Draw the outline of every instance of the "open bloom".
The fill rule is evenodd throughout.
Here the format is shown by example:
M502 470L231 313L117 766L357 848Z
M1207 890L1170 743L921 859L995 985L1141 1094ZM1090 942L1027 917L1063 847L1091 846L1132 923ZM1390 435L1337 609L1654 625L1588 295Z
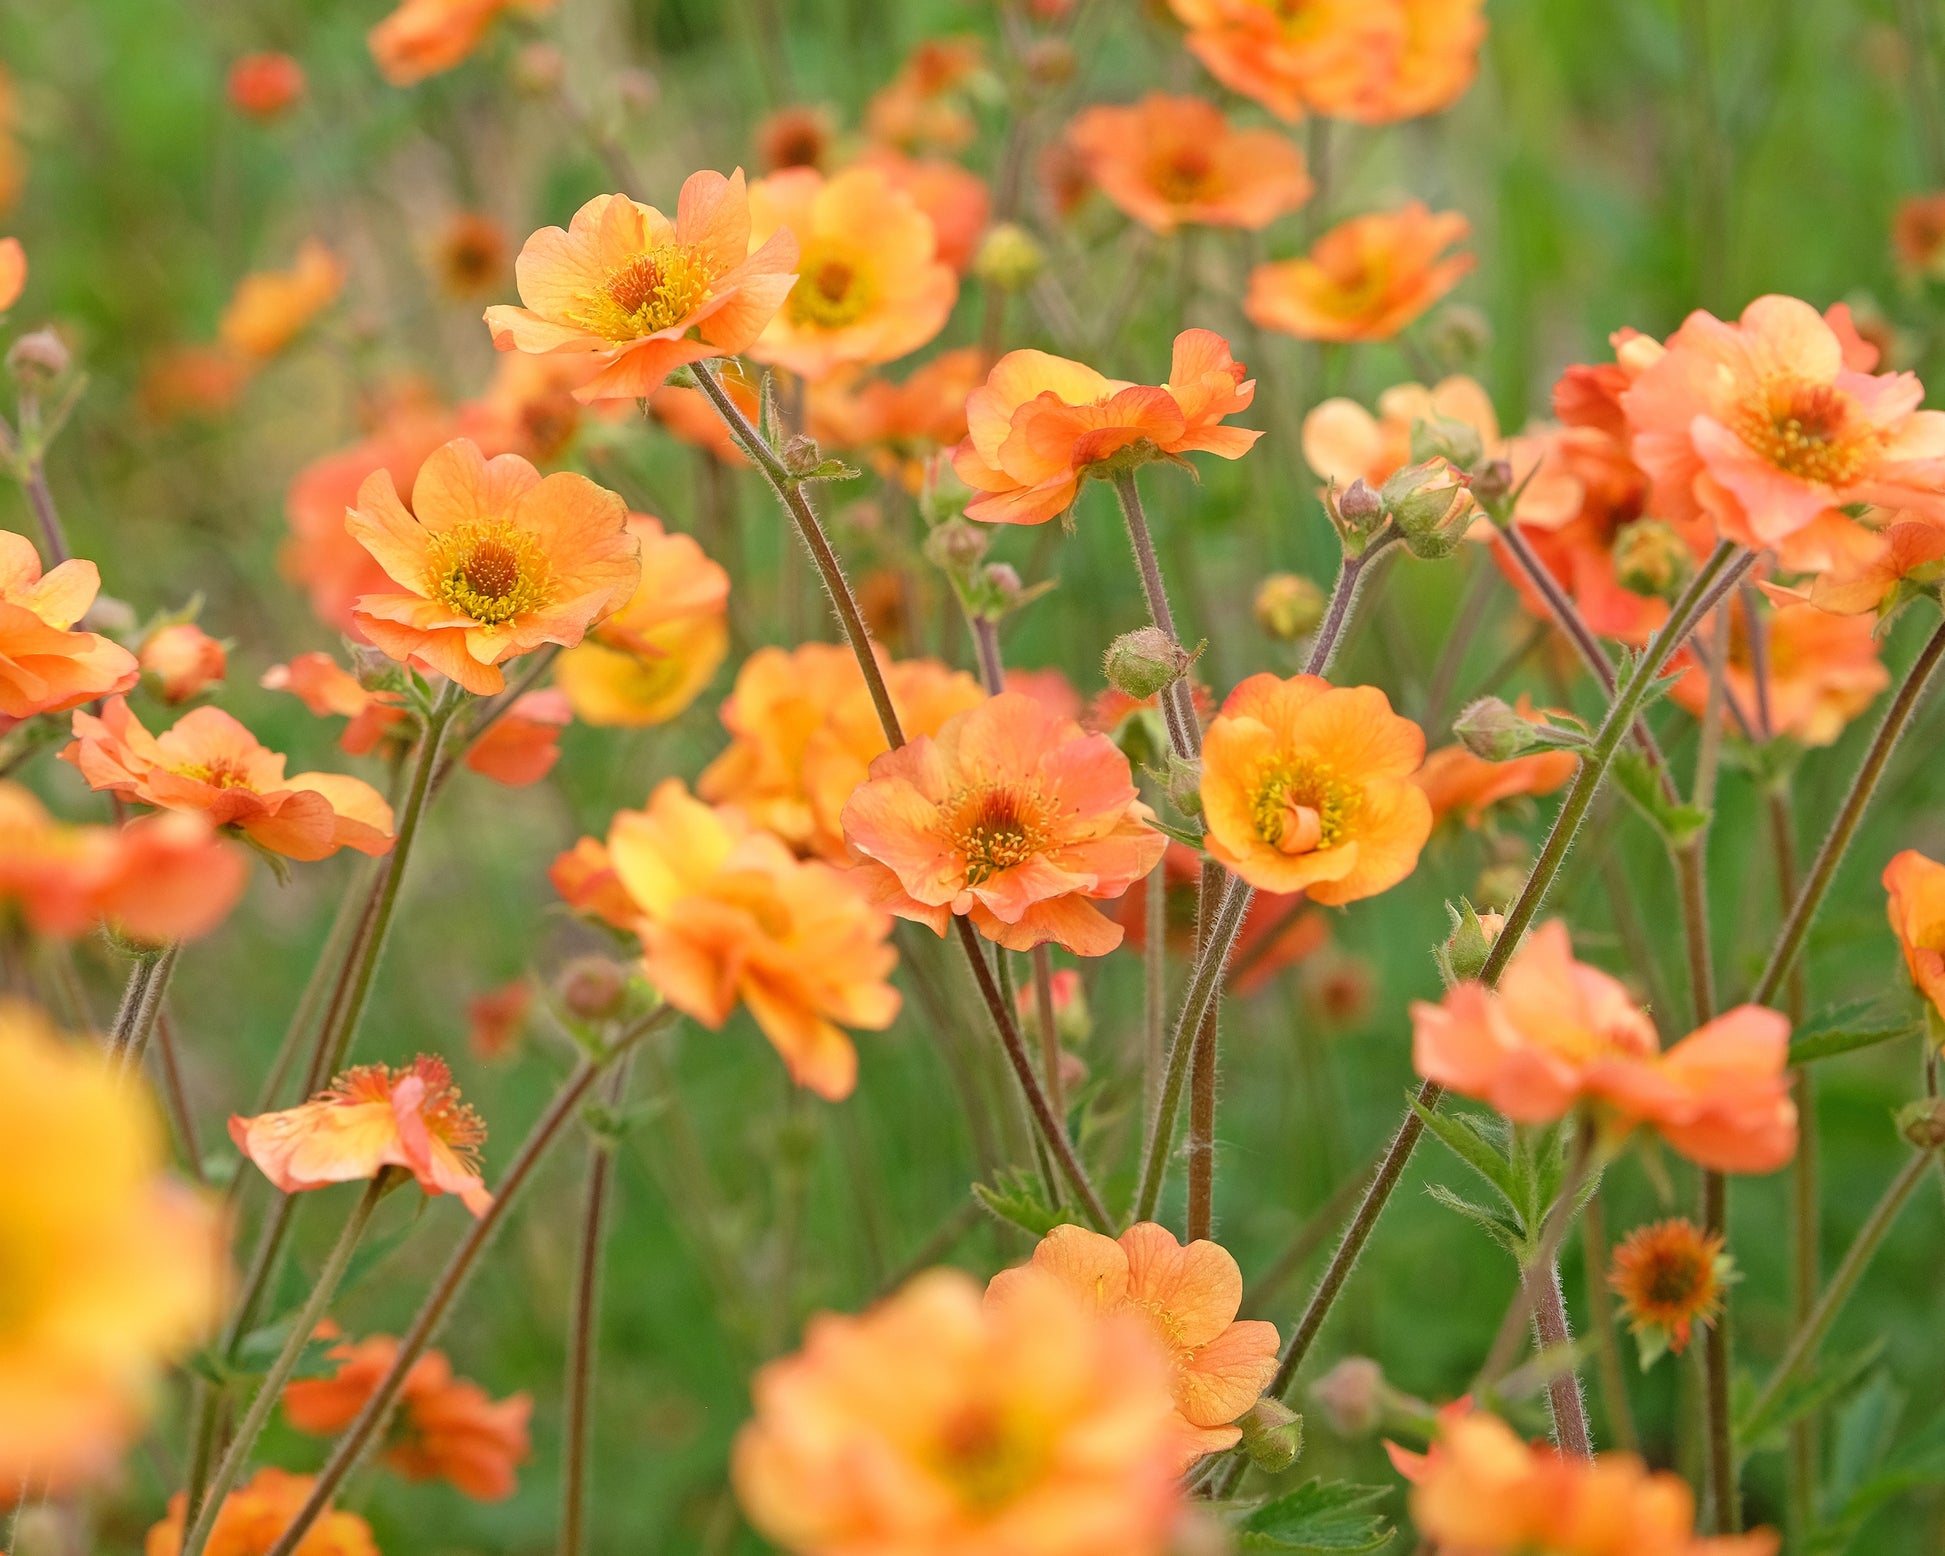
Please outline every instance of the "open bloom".
M928 1556L1161 1556L1178 1509L1166 1360L1145 1324L1127 1314L1099 1317L1054 1280L1031 1282L1006 1303L983 1305L976 1283L958 1271L934 1269L862 1316L820 1315L809 1322L802 1351L761 1368L752 1383L756 1411L735 1442L731 1475L744 1512L761 1534L792 1553L924 1552Z
M108 1470L148 1415L162 1368L194 1344L217 1313L223 1282L223 1245L214 1211L165 1176L166 1136L145 1095L94 1045L63 1041L36 1010L0 1003L0 1137L10 1142L11 1156L0 1181L0 1246L7 1250L6 1301L0 1305L0 1502L15 1503L32 1488L59 1491Z
M368 476L345 525L382 565L398 590L363 595L355 608L358 627L372 643L400 662L420 660L476 694L497 694L506 684L499 664L551 642L570 647L632 595L640 580L639 541L628 531L622 499L579 475L563 472L543 477L525 459L508 453L488 461L470 439L450 442L426 459L415 480L411 510L402 503L388 469Z
M369 689L322 651L310 651L295 656L286 664L272 665L258 683L266 689L287 691L298 697L317 717L345 717L348 721L339 738L340 749L351 755L365 755L399 727L408 716L398 692Z
M296 1475L266 1465L248 1483L227 1494L203 1549L207 1556L268 1556L305 1506L315 1483L315 1477ZM380 1556L367 1522L357 1514L327 1507L296 1545L292 1556ZM180 1492L171 1497L167 1516L148 1530L143 1556L180 1556L186 1531L186 1495Z
M1202 98L1151 93L1135 106L1100 105L1086 109L1071 122L1066 135L1096 185L1119 209L1153 231L1167 234L1182 225L1225 226L1259 231L1308 200L1313 188L1301 151L1285 136L1271 129L1235 130L1218 108Z
M1151 1326L1157 1343L1172 1362L1171 1394L1176 1406L1177 1470L1185 1470L1201 1455L1234 1447L1242 1433L1232 1423L1256 1402L1277 1368L1278 1336L1273 1323L1235 1320L1244 1287L1235 1259L1216 1243L1201 1239L1183 1246L1162 1226L1144 1221L1113 1239L1075 1225L1058 1225L1037 1245L1030 1263L995 1275L986 1292L988 1308L1018 1300L1023 1287L1051 1278L1099 1314L1132 1313Z
M1094 906L1094 900L1118 897L1159 862L1167 839L1149 825L1153 815L1138 797L1127 759L1107 736L1092 735L1025 694L1004 693L946 721L936 737L920 736L872 761L869 779L852 794L842 813L845 839L862 862L855 874L877 900L899 916L927 924L942 936L952 915L968 915L983 936L1022 952L1052 939L1080 955L1104 955L1121 943L1122 929Z
M461 1097L444 1060L422 1054L411 1065L394 1069L379 1063L349 1068L313 1100L293 1108L245 1118L232 1115L228 1131L239 1149L285 1194L341 1183L372 1178L389 1166L409 1170L427 1195L456 1194L475 1216L483 1215L493 1200L479 1175L477 1153L485 1137L485 1125Z
M100 586L96 564L76 557L43 574L36 547L23 535L0 530L0 715L13 720L70 709L97 698L129 690L140 678L136 658L118 644L92 632L71 630L92 604Z
M385 80L393 86L407 86L457 67L479 47L494 19L517 4L519 9L537 13L550 9L554 0L406 0L370 30L367 41L372 56Z
M1641 1341L1644 1366L1657 1358L1663 1349L1678 1355L1684 1351L1697 1324L1707 1328L1719 1314L1729 1268L1720 1234L1710 1234L1686 1219L1675 1218L1635 1229L1614 1251L1607 1277L1634 1332Z
M1373 687L1335 688L1319 677L1257 674L1234 689L1205 737L1201 788L1210 854L1255 887L1275 892L1305 891L1313 901L1338 905L1382 892L1410 874L1432 827L1431 809L1423 791L1410 781L1424 757L1424 739L1417 725L1393 713L1385 693Z
M879 145L866 149L855 164L881 173L894 190L904 191L934 226L937 258L962 277L971 268L991 217L992 197L985 180L959 162L939 156L911 157L889 146Z
M1730 704L1723 715L1760 732L1760 713L1766 705L1770 731L1809 746L1827 746L1890 685L1890 673L1883 663L1871 620L1863 616L1834 616L1813 605L1794 603L1764 614L1761 626L1766 683L1759 690L1757 661L1744 610L1731 611L1723 689ZM1713 615L1696 628L1692 642L1674 663L1683 673L1669 693L1673 700L1699 718L1705 711L1717 620Z
M574 392L578 400L645 398L679 366L745 351L757 340L796 283L797 239L780 228L751 254L751 209L741 169L728 178L711 171L696 172L683 184L675 221L620 194L598 196L578 209L567 228L547 227L529 237L516 262L516 279L524 307L494 306L484 314L497 348L537 353L592 354L601 370Z
M1251 275L1243 310L1255 324L1303 339L1337 342L1386 340L1396 335L1455 287L1476 262L1471 253L1443 254L1470 234L1469 221L1457 212L1434 213L1416 200L1394 212L1373 213L1348 219L1323 234L1305 256L1258 266Z
M1814 572L1805 586L1789 589L1767 584L1765 591L1780 603L1790 599L1801 600L1831 614L1888 616L1919 591L1936 587L1945 575L1945 527L1894 513L1880 529L1855 526L1856 544L1831 557L1829 565Z
M510 787L523 787L539 781L552 770L560 755L559 740L561 732L573 721L567 697L559 689L549 688L523 694L469 749L464 760L468 769Z
M1032 524L1058 517L1074 504L1082 478L1104 472L1110 463L1205 451L1233 460L1249 450L1262 433L1218 424L1252 404L1255 386L1220 335L1194 328L1175 337L1169 381L1157 387L1107 379L1090 367L1033 349L1004 355L967 401L969 436L954 455L954 471L978 494L966 509L966 516L979 521Z
M880 364L905 356L936 337L951 312L959 287L952 267L938 260L936 230L908 193L894 187L880 171L866 166L849 169L828 180L814 169L799 166L763 178L750 190L751 244L760 245L779 233L796 235L798 280L748 353L754 360L774 364L815 382L847 363Z
M1572 751L1544 750L1496 762L1476 756L1459 744L1430 752L1413 780L1427 795L1435 825L1449 815L1458 815L1467 827L1479 827L1491 809L1502 802L1524 795L1538 796L1553 793L1571 780L1579 761Z
M1909 848L1894 856L1880 878L1887 893L1887 917L1902 950L1913 986L1941 1018L1945 1018L1945 866Z
M247 360L260 361L275 356L302 332L339 295L346 277L345 267L332 251L316 239L305 239L290 270L250 273L239 283L218 324L221 343Z
M865 127L871 141L907 152L930 149L954 152L973 142L978 128L964 101L966 85L985 69L984 44L973 35L924 38L915 46L891 81L871 96L866 108Z
M1787 1075L1789 1022L1777 1012L1748 1004L1729 1010L1662 1053L1653 1023L1612 976L1574 959L1566 926L1555 920L1534 931L1508 963L1495 991L1473 981L1450 988L1439 1005L1416 1001L1412 1007L1414 1064L1420 1076L1487 1103L1517 1123L1557 1120L1583 1100L1595 1105L1605 1124L1618 1130L1646 1125L1684 1156L1718 1172L1765 1173L1784 1165L1796 1151L1797 1117Z

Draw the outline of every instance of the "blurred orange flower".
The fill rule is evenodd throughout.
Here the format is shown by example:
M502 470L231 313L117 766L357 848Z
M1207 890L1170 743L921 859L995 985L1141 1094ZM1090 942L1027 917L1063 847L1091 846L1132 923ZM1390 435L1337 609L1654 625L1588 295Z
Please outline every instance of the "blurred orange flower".
M862 380L840 375L812 386L806 399L810 432L825 448L866 452L880 474L897 480L914 495L923 488L926 462L940 449L956 446L967 434L966 401L986 376L983 353L975 346L944 351L911 373L902 384L874 376Z
M868 147L856 164L880 172L893 189L905 192L934 226L937 258L962 277L971 268L991 215L991 194L984 179L959 163L943 157L910 157L887 146Z
M1893 249L1900 268L1909 274L1945 279L1945 191L1909 196L1900 202L1894 216L1891 236Z
M1169 381L1159 386L1140 386L1104 377L1090 367L1032 349L1005 354L967 401L969 436L954 455L954 470L978 495L966 507L966 517L979 521L1032 524L1056 518L1073 506L1082 479L1124 462L1203 451L1234 460L1250 449L1262 432L1218 425L1253 402L1255 386L1220 335L1193 328L1175 337Z
M983 1307L978 1286L960 1271L929 1271L862 1316L821 1315L810 1320L802 1351L764 1366L753 1379L755 1418L741 1429L733 1449L732 1478L745 1514L761 1534L790 1552L923 1551L932 1556L1162 1556L1178 1511L1166 1362L1147 1325L1126 1314L1102 1320L1055 1281L1035 1281L1008 1303Z
M889 911L945 934L951 916L967 915L982 935L1019 952L1052 940L1081 955L1104 955L1120 944L1123 930L1094 906L1094 900L1117 897L1159 863L1167 839L1149 825L1153 813L1140 801L1126 757L1106 735L1091 735L1030 697L1008 691L945 721L936 737L920 735L876 758L841 812L845 839L861 862L853 875Z
M346 277L345 267L327 246L315 239L306 239L300 246L293 267L287 271L254 272L242 278L218 323L221 344L248 360L261 361L280 353L339 295Z
M75 557L43 574L37 550L25 536L0 530L0 715L16 720L64 710L134 687L141 675L136 659L126 649L95 633L71 630L92 605L100 586L95 563Z
M1227 987L1234 996L1247 997L1272 982L1281 971L1314 955L1329 945L1330 933L1323 914L1307 905L1304 894L1257 890L1238 933L1226 972ZM1164 908L1165 941L1169 950L1193 953L1201 855L1184 843L1170 841L1160 866L1166 877ZM1127 947L1146 955L1145 893L1129 892L1109 910L1125 930Z
M287 691L300 698L317 717L340 716L349 720L339 739L339 748L351 755L365 755L407 719L400 693L365 688L354 675L338 666L327 653L311 651L294 656L287 664L275 665L266 670L259 683L266 689Z
M1435 826L1448 815L1457 814L1469 828L1478 828L1492 807L1517 796L1551 794L1569 782L1579 763L1573 751L1545 750L1497 762L1478 757L1457 743L1431 752L1411 780L1427 794ZM1531 722L1544 725L1546 719L1522 697L1517 711Z
M522 976L496 989L476 996L467 1003L468 1049L475 1057L489 1062L507 1057L517 1045L526 1027L533 1003L534 991L532 983Z
M455 68L478 48L491 24L502 12L514 8L537 14L551 9L556 0L405 0L369 31L367 44L383 78L392 86L405 87Z
M1050 1279L1058 1282L1089 1308L1100 1314L1129 1313L1151 1326L1157 1343L1170 1358L1178 1472L1187 1470L1201 1455L1234 1447L1242 1433L1232 1423L1255 1403L1277 1369L1278 1335L1273 1323L1235 1320L1243 1295L1243 1280L1235 1259L1217 1243L1200 1239L1183 1246L1164 1226L1144 1221L1112 1239L1076 1225L1058 1225L1036 1246L1030 1263L999 1273L989 1284L985 1301L989 1309L1018 1300L1023 1288Z
M1936 1015L1930 1023L1936 1029L1936 1019L1945 1018L1945 866L1909 848L1896 855L1885 868L1880 881L1887 893L1887 917L1902 950L1911 982Z
M24 248L17 237L0 238L0 313L10 309L23 292L26 283L28 267Z
M1196 97L1151 93L1134 106L1102 105L1083 110L1068 126L1067 138L1079 154L1090 178L1119 209L1154 232L1168 233L1183 225L1223 226L1259 230L1308 201L1313 187L1301 152L1286 136L1267 129L1236 130L1215 105Z
M832 108L822 104L790 103L770 111L756 126L752 137L764 172L774 172L793 167L806 167L823 170L838 128Z
M645 403L650 415L675 437L728 465L747 466L749 462L704 391L666 384L650 393ZM762 416L757 390L738 369L738 362L727 363L719 378L722 388L754 426Z
M726 178L712 171L695 172L683 185L675 221L620 194L598 196L577 210L568 229L545 227L528 238L515 264L523 307L494 306L484 314L497 349L549 354L591 354L601 370L574 393L583 403L605 398L639 399L651 394L680 366L749 349L773 318L796 282L797 240L788 230L775 231L754 253L750 252L751 208L742 170Z
M455 212L439 234L434 251L434 271L445 293L460 299L499 291L509 262L509 242L503 227L490 217L474 211Z
M466 768L512 788L535 784L552 770L560 756L559 736L573 718L567 697L561 690L549 688L522 694L465 754Z
M223 682L227 666L225 645L212 638L193 622L178 622L163 627L146 637L135 655L143 675L153 677L162 702L173 705L186 701Z
M228 1132L240 1151L286 1194L376 1177L387 1166L406 1169L428 1195L455 1194L477 1218L493 1203L479 1173L477 1153L486 1131L475 1110L462 1102L445 1060L421 1054L411 1065L394 1069L382 1064L353 1066L309 1103L248 1118L231 1115Z
M1685 1350L1696 1324L1707 1328L1720 1313L1728 1262L1724 1257L1722 1235L1710 1234L1686 1219L1675 1218L1637 1228L1615 1248L1606 1280L1618 1295L1632 1331L1644 1339L1644 1363L1657 1357L1663 1349L1679 1356Z
M620 881L605 840L584 836L570 849L558 855L549 867L549 880L570 908L626 933L632 933L643 912Z
M908 152L932 149L957 152L971 143L977 135L977 125L966 104L964 88L985 69L983 43L974 36L927 37L917 44L892 80L873 95L866 106L865 129L873 141Z
M1832 558L1830 566L1815 573L1804 588L1786 589L1773 585L1764 586L1769 596L1780 604L1797 599L1836 615L1890 614L1919 588L1935 588L1945 576L1945 526L1893 514L1881 529L1868 530L1861 527L1859 547Z
M1387 340L1396 335L1455 287L1477 262L1470 252L1440 256L1471 233L1469 221L1457 212L1434 213L1416 200L1394 212L1373 213L1348 219L1325 232L1304 257L1262 264L1252 272L1243 310L1255 324L1303 339L1338 342Z
M227 76L227 89L230 103L241 112L261 120L276 119L291 107L304 95L306 80L301 65L287 53L257 52L240 56L232 65Z
M1424 757L1424 737L1416 724L1393 713L1386 694L1374 687L1336 688L1317 676L1257 674L1235 687L1205 736L1201 792L1208 828L1205 846L1213 857L1254 886L1274 892L1304 891L1316 902L1339 905L1384 891L1409 875L1430 832L1433 817L1425 793L1411 781Z
M266 1465L249 1482L226 1496L203 1550L205 1556L267 1556L304 1507L315 1483L315 1477L294 1475ZM367 1522L355 1513L326 1508L295 1546L292 1556L380 1556ZM170 1498L168 1516L149 1529L143 1556L180 1556L185 1532L186 1495L178 1492Z
M1750 728L1759 730L1760 696L1765 696L1770 731L1809 746L1827 746L1891 684L1870 619L1860 616L1836 616L1810 604L1791 603L1766 614L1762 623L1763 657L1767 673L1759 691L1756 661L1745 611L1731 610L1724 690L1733 708ZM1671 699L1699 718L1704 712L1718 619L1712 615L1698 628L1673 665L1683 673L1670 692Z

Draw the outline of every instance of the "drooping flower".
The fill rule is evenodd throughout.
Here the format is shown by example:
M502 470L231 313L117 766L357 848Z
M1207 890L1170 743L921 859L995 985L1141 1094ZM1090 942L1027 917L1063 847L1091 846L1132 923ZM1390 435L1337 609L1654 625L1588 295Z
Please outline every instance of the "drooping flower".
M1082 479L1140 459L1202 451L1233 459L1245 454L1262 433L1219 424L1252 403L1255 386L1220 335L1194 328L1175 337L1169 381L1157 387L1104 378L1092 368L1036 350L1018 350L1003 356L967 402L969 437L954 454L954 471L978 494L966 509L967 517L978 521L1031 524L1059 517L1073 505Z
M345 267L332 251L317 239L307 239L300 245L293 267L287 271L253 272L240 281L218 324L221 343L249 361L260 362L281 353L339 294L346 278Z
M422 1054L410 1065L394 1069L380 1063L349 1068L314 1099L296 1107L246 1118L232 1115L228 1130L238 1149L284 1193L300 1192L374 1177L388 1166L408 1170L428 1195L455 1194L477 1218L493 1203L479 1173L477 1156L486 1128L472 1107L462 1102L444 1060Z
M985 1301L989 1308L1018 1300L1024 1287L1052 1278L1098 1314L1133 1313L1151 1326L1156 1340L1171 1360L1179 1470L1186 1470L1199 1456L1233 1447L1242 1435L1233 1422L1258 1400L1276 1370L1279 1336L1273 1323L1236 1320L1243 1293L1242 1276L1234 1258L1218 1244L1203 1239L1183 1245L1164 1227L1144 1221L1113 1239L1075 1225L1056 1226L1037 1246L1029 1264L999 1273L989 1284Z
M315 1477L291 1474L268 1465L257 1471L250 1481L227 1495L203 1548L205 1556L268 1556L305 1506L315 1484ZM293 1556L380 1556L368 1524L360 1515L327 1506L294 1547ZM143 1556L180 1556L185 1536L186 1493L172 1495L167 1516L148 1530Z
M1787 1076L1789 1021L1774 1010L1740 1005L1694 1031L1663 1053L1654 1024L1613 977L1573 958L1566 925L1553 920L1532 933L1510 959L1495 991L1473 981L1455 985L1438 1005L1415 1001L1412 1007L1414 1064L1420 1076L1487 1103L1517 1123L1558 1120L1583 1100L1594 1105L1604 1128L1618 1135L1640 1125L1651 1129L1679 1153L1715 1171L1767 1173L1785 1164L1796 1151L1797 1117Z
M266 689L287 691L298 697L317 717L342 716L349 721L339 737L339 748L351 755L365 755L389 735L399 731L408 716L398 692L366 688L357 678L322 651L310 651L294 656L288 663L270 666L259 682Z
M551 771L560 757L560 732L572 722L572 712L564 692L549 687L521 695L466 752L465 765L470 770L510 787L523 787L539 781Z
M131 1084L95 1045L66 1042L29 1006L0 1002L0 1137L8 1141L9 1163L0 1177L0 1246L6 1249L5 1303L0 1303L0 1500L14 1505L32 1489L59 1492L108 1471L147 1418L163 1367L200 1339L222 1300L225 1254L215 1211L165 1176L166 1136L141 1086Z
M206 633L193 622L176 622L151 633L142 643L136 655L142 673L152 677L162 701L175 705L196 697L224 679L228 658L223 644Z
M1742 720L1752 728L1760 728L1759 714L1766 706L1770 731L1808 746L1827 746L1891 684L1870 619L1860 616L1836 616L1809 604L1787 604L1765 615L1761 623L1763 683L1759 689L1757 659L1744 610L1731 610L1724 680L1725 697ZM1713 615L1701 623L1672 667L1682 671L1669 696L1698 718L1705 712L1717 623Z
M476 694L494 695L505 687L501 663L549 643L570 647L632 596L640 580L639 542L628 529L622 499L579 475L564 472L542 477L528 461L510 453L488 461L473 442L461 437L428 456L414 483L411 509L401 502L389 470L380 469L366 479L345 525L385 569L397 590L364 595L355 606L355 622L370 641L399 662L422 661Z
M241 112L253 118L266 121L280 117L303 96L307 82L301 65L288 54L276 52L253 52L241 56L232 64L227 77L227 92L231 104Z
M1373 687L1335 688L1319 677L1258 674L1237 685L1205 736L1201 793L1209 830L1204 844L1213 857L1254 886L1274 892L1304 891L1317 903L1341 904L1382 892L1409 875L1430 832L1432 819L1425 793L1410 780L1424 758L1424 735L1414 723L1393 713L1385 693Z
M140 668L128 650L93 632L71 630L92 604L100 586L95 563L75 557L42 574L38 553L27 537L0 530L0 715L16 720L71 709L98 698L129 690L139 680Z
M1097 105L1081 112L1066 131L1095 185L1122 211L1153 231L1166 234L1185 224L1261 230L1309 199L1313 187L1301 151L1286 136L1267 129L1236 130L1217 107L1201 98L1151 93L1134 106Z
M1086 734L1077 723L1018 693L1003 693L945 721L936 736L919 736L878 757L842 811L844 837L861 862L856 875L874 897L898 916L924 923L943 936L952 915L967 915L982 935L1020 952L1052 940L1081 955L1105 955L1121 942L1122 930L1093 904L1119 895L1159 863L1167 839L1149 825L1153 815L1138 797L1127 759L1107 736Z
M574 392L579 401L646 398L679 366L748 350L767 327L796 281L797 239L787 230L777 230L755 253L750 253L751 210L742 170L726 178L710 170L692 174L682 188L675 221L620 194L598 196L578 209L567 228L545 227L528 238L515 264L523 307L495 306L484 315L498 350L593 356L601 371Z
M1444 254L1470 234L1470 223L1459 212L1434 213L1416 200L1399 209L1350 218L1324 233L1305 256L1260 265L1252 272L1243 310L1255 324L1303 339L1336 342L1378 341L1392 338L1454 288L1476 263L1472 253Z
M875 1550L946 1556L1162 1556L1178 1509L1166 1362L1147 1325L1127 1314L1102 1319L1055 1281L1035 1281L1007 1303L983 1306L977 1284L957 1271L935 1269L860 1317L825 1314L811 1320L802 1351L761 1368L752 1383L756 1416L738 1433L731 1474L742 1509L760 1533L797 1556Z
M1941 1019L1945 1019L1945 866L1909 848L1898 853L1885 868L1880 881L1887 893L1887 918L1902 950L1912 984Z
M1614 1250L1606 1280L1620 1298L1623 1313L1641 1345L1643 1366L1651 1364L1664 1350L1680 1355L1685 1349L1695 1326L1709 1327L1720 1312L1724 1285L1733 1276L1721 1235L1709 1233L1686 1219L1676 1218L1636 1228Z
M551 9L555 0L403 0L399 6L371 29L367 39L369 50L384 79L392 86L405 87L457 67L479 47L492 23L505 11L516 7L534 14Z

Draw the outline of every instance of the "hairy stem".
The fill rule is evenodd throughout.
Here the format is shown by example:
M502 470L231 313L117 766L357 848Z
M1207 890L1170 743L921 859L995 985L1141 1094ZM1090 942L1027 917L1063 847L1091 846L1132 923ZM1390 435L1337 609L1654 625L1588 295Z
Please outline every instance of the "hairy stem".
M125 1073L133 1073L141 1066L146 1049L162 1009L163 999L179 958L180 944L173 942L155 951L141 955L132 967L110 1036L110 1052Z
M1556 1366L1549 1374L1547 1385L1555 1444L1564 1455L1584 1459L1592 1458L1592 1442L1578 1370L1570 1366ZM1566 1314L1557 1257L1526 1272L1522 1285L1528 1289L1536 1341L1541 1350L1560 1350L1572 1345L1572 1336Z

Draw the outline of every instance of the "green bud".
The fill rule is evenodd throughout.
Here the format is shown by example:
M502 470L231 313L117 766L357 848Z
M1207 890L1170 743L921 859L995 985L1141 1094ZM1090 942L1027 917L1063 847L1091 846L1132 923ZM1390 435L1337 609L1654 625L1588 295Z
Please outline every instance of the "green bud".
M1256 621L1268 637L1281 642L1294 642L1314 634L1328 607L1324 591L1315 581L1294 573L1276 573L1263 578L1253 598Z
M800 434L791 437L785 442L780 452L780 456L787 471L794 476L808 476L818 471L823 462L821 450L815 439Z
M1237 1423L1242 1433L1240 1445L1252 1464L1267 1473L1275 1474L1289 1468L1300 1456L1303 1440L1303 1418L1274 1398L1265 1396L1249 1409Z
M1483 439L1477 428L1466 422L1454 418L1436 416L1413 423L1410 441L1412 460L1423 463L1442 459L1461 469L1470 470L1484 459Z
M1674 600L1686 586L1695 571L1694 555L1673 526L1659 520L1642 518L1621 526L1614 539L1613 556L1617 579L1623 588L1640 595Z
M1443 366L1452 371L1463 371L1483 355L1492 342L1492 327L1485 314L1476 308L1465 304L1449 304L1437 312L1427 323L1425 337L1428 348Z
M1445 538L1453 523L1463 523L1469 516L1469 505L1451 464L1437 457L1401 468L1386 480L1378 495L1386 512L1410 542L1421 541L1430 544ZM1414 545L1414 554L1424 554Z
M966 581L984 557L988 544L986 533L973 523L960 518L952 518L938 525L927 536L923 547L926 558L955 580Z
M617 1013L627 992L628 978L627 971L610 958L598 955L585 955L574 959L563 968L556 981L556 991L563 1007L578 1019L591 1021L600 1020Z
M71 354L59 335L50 329L42 329L19 337L7 352L6 364L17 383L24 387L37 389L64 376L71 366Z
M1468 752L1486 761L1505 762L1540 744L1537 727L1500 698L1488 696L1475 701L1466 707L1452 725L1452 732Z
M1166 790L1172 804L1182 815L1200 817L1203 809L1200 788L1203 768L1200 759L1185 758L1171 752L1168 760Z
M1001 290L1015 292L1022 290L1038 276L1045 263L1045 253L1038 241L1024 228L1014 223L1003 223L994 227L987 235L974 261L974 272L982 282Z
M1337 1363L1310 1387L1309 1398L1323 1414L1331 1430L1340 1437L1351 1440L1366 1437L1377 1431L1383 1420L1387 1386L1379 1362L1367 1357L1349 1356Z
M1909 1103L1897 1115L1899 1131L1908 1142L1921 1150L1932 1151L1945 1147L1945 1098L1933 1097Z
M1496 912L1480 916L1468 900L1462 898L1456 909L1449 902L1446 909L1454 927L1446 941L1434 951L1434 960L1447 985L1472 981L1479 977L1504 921Z
M1190 660L1186 652L1160 629L1150 626L1126 633L1113 640L1104 657L1106 679L1117 689L1134 698L1144 700L1159 693L1186 673Z

